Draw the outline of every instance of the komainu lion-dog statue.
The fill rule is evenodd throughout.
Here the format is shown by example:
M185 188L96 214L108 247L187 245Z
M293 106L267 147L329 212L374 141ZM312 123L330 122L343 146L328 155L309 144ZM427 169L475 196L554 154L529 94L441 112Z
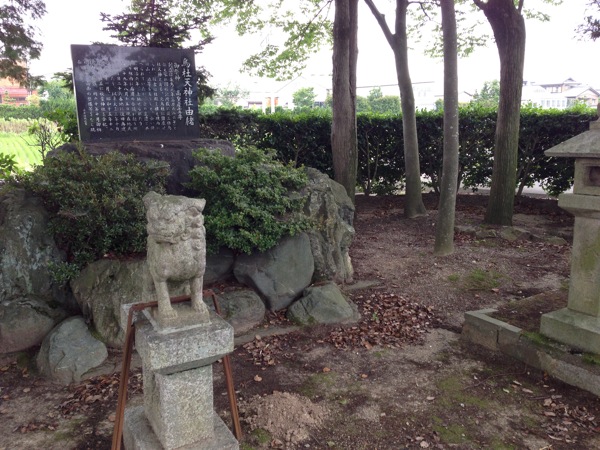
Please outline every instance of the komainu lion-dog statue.
M202 213L206 200L170 195L162 195L150 191L143 199L146 209L148 238L147 239L147 259L149 271L155 287L158 301L158 311L157 318L160 322L177 318L177 312L171 304L167 281L189 281L191 294L192 308L198 316L198 322L210 322L209 310L203 300L203 279L206 266L206 250L205 231Z

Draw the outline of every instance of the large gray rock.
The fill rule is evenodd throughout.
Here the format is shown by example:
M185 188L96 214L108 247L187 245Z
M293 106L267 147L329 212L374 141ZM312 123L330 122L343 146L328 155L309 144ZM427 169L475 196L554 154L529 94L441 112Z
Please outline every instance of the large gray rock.
M66 319L49 333L44 340L36 359L37 367L41 374L55 381L65 384L79 382L86 377L86 373L99 366L105 361L108 355L106 346L92 336L83 318L78 316Z
M296 323L303 325L325 324L353 322L358 321L360 317L357 309L355 305L345 298L343 294L335 283L328 283L324 285L308 287L304 292L303 297L290 306L287 312L287 318Z
M124 334L119 323L121 304L149 301L143 298L144 286L150 280L145 259L139 260L122 261L105 259L90 264L82 270L77 278L71 280L71 287L74 295L83 313L93 324L101 339L108 345L114 347L121 347L124 341Z
M229 278L233 275L233 268L235 257L233 251L227 248L220 248L218 253L213 255L208 254L206 258L206 268L204 276L204 284L205 286L213 284L219 281L225 280Z
M225 292L218 296L219 305L224 319L233 327L236 336L243 334L260 324L264 319L266 309L264 303L254 291L249 289L241 289Z
M141 161L155 160L162 161L170 165L171 173L167 180L166 190L168 194L179 195L185 195L190 194L184 184L190 181L189 172L197 163L192 153L201 148L219 151L224 155L235 156L235 149L230 141L210 139L197 139L195 140L163 141L127 142L93 143L86 144L85 148L92 155L100 155L115 151L127 154L133 154ZM48 157L60 151L73 152L78 151L75 144L65 144L53 152L49 152Z
M56 304L51 306L47 301L30 298L0 302L0 354L21 351L40 344L48 333L60 322L67 317L67 312Z
M234 265L234 275L239 282L255 289L265 301L270 310L275 311L285 308L293 302L311 282L315 267L309 239L305 232L296 236L283 238L277 246L264 252L249 255L243 254L238 256Z
M146 258L135 260L116 260L108 259L96 261L85 267L76 278L71 281L71 289L85 317L90 320L101 339L110 347L121 348L124 341L124 334L120 322L120 312L122 304L156 301L155 290L148 269ZM171 296L190 295L189 282L168 281L168 288ZM207 273L213 273L222 272L211 268L211 259L207 258ZM205 285L211 281L205 277Z
M349 251L355 231L353 227L354 212L355 208L342 185L315 169L307 168L309 183L303 190L301 194L307 198L303 212L316 223L316 228L312 231L307 232L310 239L310 243L315 263L314 281L333 280L340 283L352 282L353 272Z
M40 199L28 195L24 190L12 189L0 195L0 303L7 300L32 298L61 303L68 308L74 305L66 290L53 283L48 267L49 263L63 261L63 256L56 246L51 234L48 230L48 214L44 208Z

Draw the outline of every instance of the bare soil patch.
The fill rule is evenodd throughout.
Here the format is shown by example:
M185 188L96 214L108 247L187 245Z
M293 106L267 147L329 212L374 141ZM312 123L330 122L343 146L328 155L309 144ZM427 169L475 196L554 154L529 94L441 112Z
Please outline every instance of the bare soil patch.
M356 237L351 250L357 283L344 287L363 315L360 323L342 326L323 326L257 339L238 345L231 358L243 422L242 449L286 448L345 449L453 448L470 449L600 449L600 401L590 394L555 381L520 363L459 340L464 311L495 306L510 317L530 323L539 314L540 304L526 308L528 297L553 291L563 297L569 274L570 245L560 245L545 237L559 236L571 241L573 218L560 210L552 199L523 199L516 204L515 226L527 231L520 239L508 240L497 237L502 229L480 227L487 198L479 195L459 195L456 225L471 226L488 233L457 232L455 254L441 258L432 256L437 198L427 195L428 216L410 220L402 216L402 197L357 197ZM116 401L114 375L109 372L77 386L60 387L34 376L25 355L0 361L0 449L109 449ZM215 407L228 424L230 418L223 373L218 363L215 367ZM255 334L284 329L289 325L281 313L270 315ZM130 387L133 393L130 403L140 402L139 374L134 373ZM111 362L120 360L116 351Z

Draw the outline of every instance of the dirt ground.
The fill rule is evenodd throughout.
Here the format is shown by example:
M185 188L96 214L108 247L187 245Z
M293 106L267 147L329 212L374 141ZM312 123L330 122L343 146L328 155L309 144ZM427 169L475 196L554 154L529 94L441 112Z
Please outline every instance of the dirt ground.
M600 400L589 393L564 385L523 364L459 340L464 311L494 306L521 323L536 323L543 306L520 307L525 299L540 293L550 293L552 308L565 306L569 271L570 246L555 237L571 242L573 220L550 200L525 198L517 204L514 225L523 231L509 240L499 237L500 229L479 226L485 209L485 196L461 195L458 202L455 254L445 257L433 257L436 198L427 195L428 216L410 220L402 218L402 197L357 197L356 236L351 251L356 283L343 287L362 313L360 323L344 326L322 326L268 337L269 333L289 326L282 313L270 315L245 343L237 346L231 357L243 431L241 449L389 449L412 448L509 449L600 449ZM0 359L0 449L110 449L119 374L107 373L75 386L59 387L35 376L26 354ZM215 364L215 408L229 425L231 421L221 364ZM130 378L130 404L140 403L141 375L137 368ZM111 353L111 361L118 364L120 352Z

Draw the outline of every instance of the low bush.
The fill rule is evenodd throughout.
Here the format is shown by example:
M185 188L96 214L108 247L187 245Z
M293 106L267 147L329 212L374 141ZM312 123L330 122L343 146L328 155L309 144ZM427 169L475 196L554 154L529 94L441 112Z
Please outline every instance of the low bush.
M15 155L9 154L0 154L0 180L4 180L18 173L18 163L16 159Z
M213 253L221 246L249 254L256 250L264 251L274 246L283 236L295 234L310 227L309 221L298 213L304 205L304 199L291 193L304 187L307 182L307 175L303 169L285 165L275 159L274 152L267 152L253 148L243 148L237 152L235 158L224 156L217 152L201 150L195 154L200 164L190 171L191 180L188 186L196 196L206 199L207 203L204 211L208 250Z
M93 261L109 255L124 255L146 251L146 219L142 197L150 190L163 192L168 169L164 164L141 163L132 156L114 152L96 158L81 150L73 153L60 152L54 157L46 158L43 165L37 166L33 171L14 178L11 182L29 190L41 198L50 215L50 229L58 246L66 252L68 263L76 268L80 268ZM68 272L73 275L72 267Z

